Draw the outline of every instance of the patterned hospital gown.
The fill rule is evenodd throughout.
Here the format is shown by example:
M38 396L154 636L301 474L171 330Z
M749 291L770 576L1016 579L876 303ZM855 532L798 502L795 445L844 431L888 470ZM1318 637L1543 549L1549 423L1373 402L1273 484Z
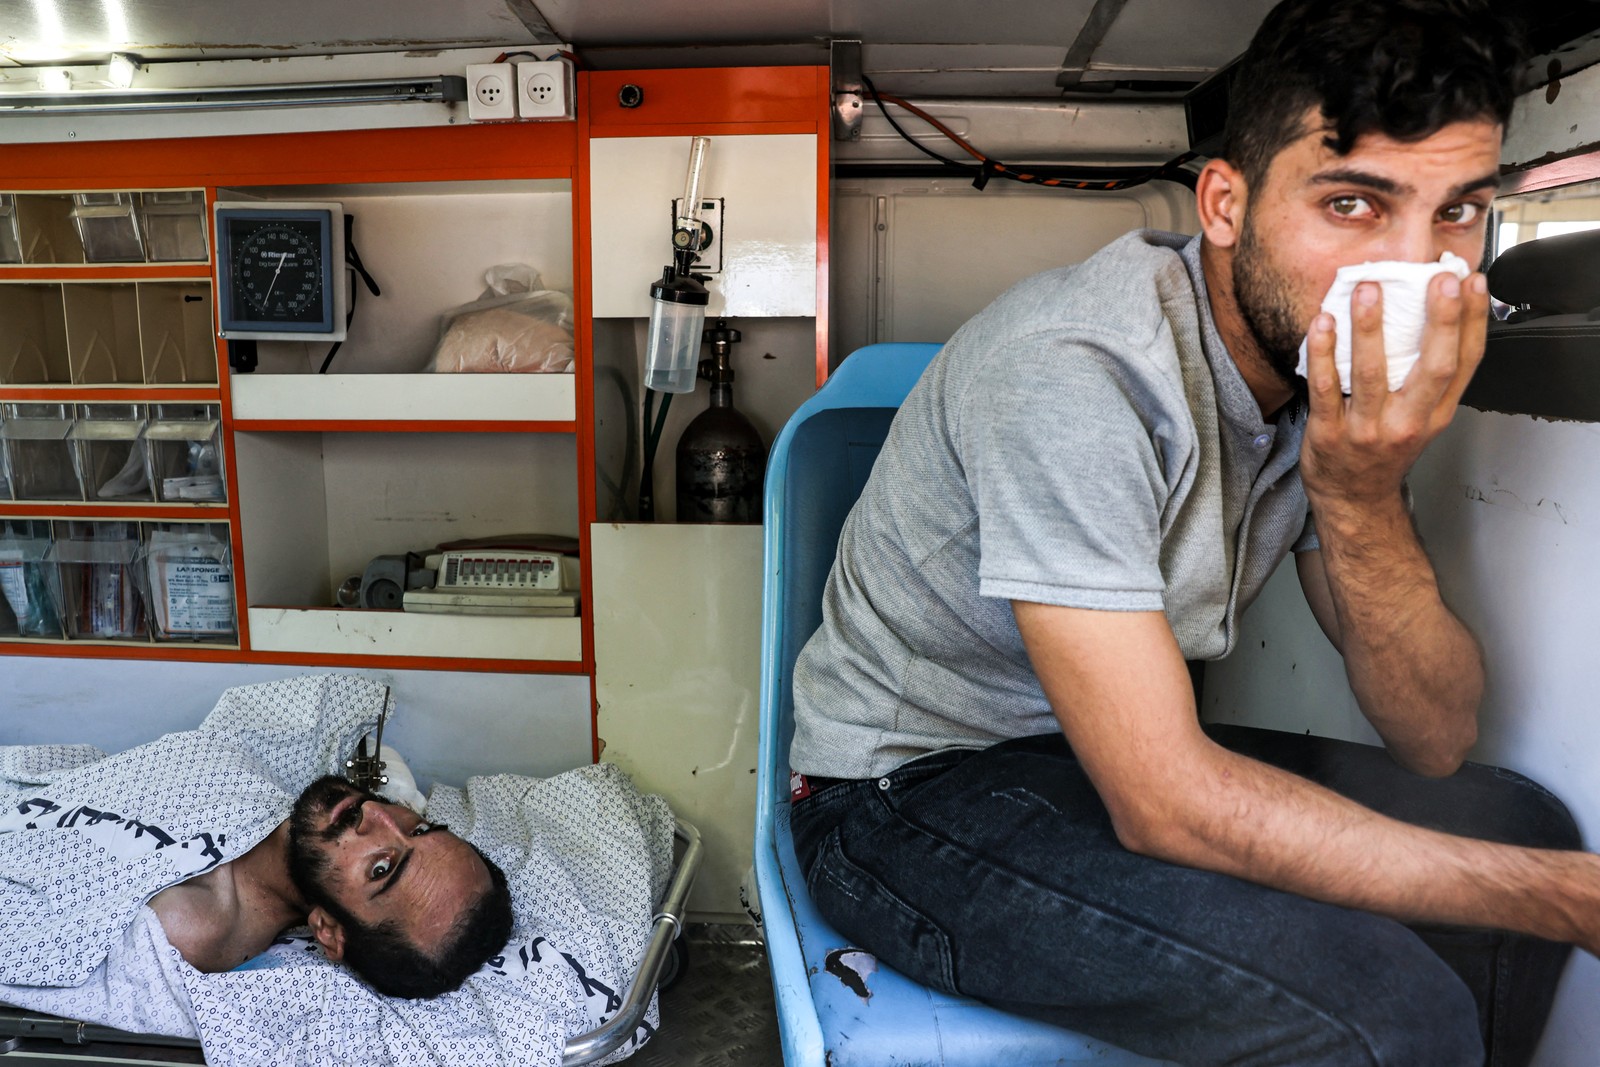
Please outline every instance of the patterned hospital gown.
M543 780L508 775L471 779L464 790L436 786L424 814L472 841L506 871L518 917L510 946L457 992L429 1001L392 1000L377 995L342 967L328 963L304 935L287 936L242 970L206 976L188 965L167 942L147 901L156 891L243 854L288 816L294 794L322 773L336 772L381 709L384 687L350 675L290 680L229 690L202 726L109 758L77 745L0 749L0 946L0 1001L136 1031L199 1037L211 1064L559 1064L566 1039L594 1028L616 1011L646 939L655 902L670 871L672 818L661 798L640 796L620 770L601 764ZM627 1055L652 1033L658 1020L654 1002L645 1023L613 1060Z

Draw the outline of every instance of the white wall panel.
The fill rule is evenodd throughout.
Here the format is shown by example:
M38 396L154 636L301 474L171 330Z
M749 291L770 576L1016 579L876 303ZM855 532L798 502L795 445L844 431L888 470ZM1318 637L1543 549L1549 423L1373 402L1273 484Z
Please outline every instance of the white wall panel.
M835 362L863 344L892 341L942 341L1014 282L1040 271L1081 261L1127 231L1144 227L1189 232L1196 228L1192 193L1175 183L1155 182L1119 193L1081 193L994 181L982 192L961 180L872 179L837 183L834 194L831 254L833 305L831 353Z
M641 789L665 796L676 813L703 831L706 856L689 905L701 917L739 919L738 887L752 861L758 712L762 536L761 526L597 524L591 528L598 732L607 744L603 758L627 770Z
M567 434L386 434L328 433L322 436L330 578L334 588L348 576L360 573L374 556L430 549L437 544L462 539L537 532L576 536L578 531L576 438Z
M381 670L337 672L361 674L392 685L398 707L384 738L404 755L425 790L434 780L459 785L469 776L501 772L545 776L590 762L589 685L585 677ZM318 672L286 666L53 659L0 656L0 744L90 743L112 753L198 724L228 687Z
M1525 94L1518 99L1507 134L1501 159L1508 164L1527 164L1573 154L1600 142L1600 64L1565 76L1559 82L1559 90L1553 93L1541 88Z
M707 286L711 294L708 316L814 317L816 309L817 141L810 135L765 135L757 136L711 136L701 186L703 199L726 199L722 239L725 267ZM590 145L594 314L598 317L647 317L650 312L649 288L671 261L672 201L683 194L690 142L689 137L597 139Z
M1600 838L1600 718L1595 715L1595 694L1600 691L1600 662L1593 645L1600 628L1600 567L1593 529L1600 520L1600 425L1550 421L1462 408L1448 431L1425 454L1412 474L1418 523L1446 599L1480 640L1486 654L1487 684L1474 760L1508 767L1539 780L1568 803L1592 848ZM1337 655L1321 635L1304 604L1290 565L1286 563L1245 618L1239 649L1231 659L1207 668L1205 704L1207 718L1371 741L1376 737L1357 713ZM1591 1009L1600 990L1600 963L1582 952L1575 953L1536 1064L1540 1067L1588 1067L1600 1042L1600 1017Z

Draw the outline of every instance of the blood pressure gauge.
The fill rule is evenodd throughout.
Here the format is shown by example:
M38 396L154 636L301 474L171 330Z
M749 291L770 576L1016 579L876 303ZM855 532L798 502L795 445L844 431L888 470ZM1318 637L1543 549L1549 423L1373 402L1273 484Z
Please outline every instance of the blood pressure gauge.
M345 258L342 205L335 203L218 203L214 205L221 336L232 339L343 340L346 330Z

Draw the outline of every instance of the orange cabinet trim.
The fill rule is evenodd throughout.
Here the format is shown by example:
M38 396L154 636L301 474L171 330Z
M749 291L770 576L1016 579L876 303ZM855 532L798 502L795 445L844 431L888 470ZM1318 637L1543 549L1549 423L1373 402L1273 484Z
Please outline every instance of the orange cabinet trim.
M9 189L71 189L104 185L106 175L117 175L117 188L193 188L209 186L450 180L569 178L576 161L577 122L545 122L155 140L5 146L4 185Z
M590 72L582 76L588 80L588 124L591 136L604 136L612 126L626 128L634 135L644 134L640 127L740 123L751 124L796 123L815 129L819 76L826 86L826 68L805 66ZM643 91L642 103L636 108L623 108L617 94L624 84L638 85Z

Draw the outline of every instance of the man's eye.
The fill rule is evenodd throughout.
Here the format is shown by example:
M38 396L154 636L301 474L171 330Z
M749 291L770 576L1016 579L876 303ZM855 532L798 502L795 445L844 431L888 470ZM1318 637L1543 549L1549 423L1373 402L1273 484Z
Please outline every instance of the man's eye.
M425 822L419 822L416 827L412 830L411 835L415 837L420 837L430 832L435 828L432 824Z
M381 879L389 874L393 867L392 861L388 859L384 859L376 862L372 867L369 873L370 880L377 880Z
M1372 206L1366 198L1355 196L1340 196L1329 201L1329 206L1334 213L1342 217L1351 218L1364 217L1373 213Z
M1442 220L1449 223L1464 225L1476 222L1481 215L1483 210L1480 205L1472 203L1450 205L1439 214Z

